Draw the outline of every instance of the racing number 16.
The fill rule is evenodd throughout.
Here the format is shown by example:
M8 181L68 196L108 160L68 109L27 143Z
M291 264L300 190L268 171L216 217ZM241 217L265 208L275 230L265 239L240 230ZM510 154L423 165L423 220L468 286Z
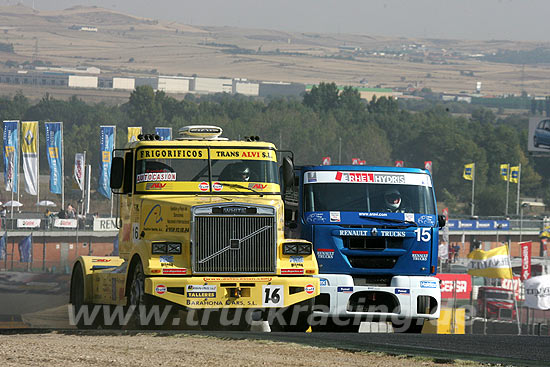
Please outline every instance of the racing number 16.
M262 288L263 294L262 305L267 306L276 307L284 305L284 291L282 285L264 285Z

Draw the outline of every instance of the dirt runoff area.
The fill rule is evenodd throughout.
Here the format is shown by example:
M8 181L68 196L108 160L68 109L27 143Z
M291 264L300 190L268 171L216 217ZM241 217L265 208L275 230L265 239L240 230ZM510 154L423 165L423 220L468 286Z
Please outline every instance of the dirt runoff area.
M432 359L406 356L392 356L381 353L355 352L305 346L297 344L263 341L221 339L216 337L178 334L166 336L151 334L123 335L69 335L54 332L45 334L22 334L0 335L0 362L2 366L119 366L142 366L175 365L229 366L383 366L395 367L418 366L474 366L469 362L441 363Z

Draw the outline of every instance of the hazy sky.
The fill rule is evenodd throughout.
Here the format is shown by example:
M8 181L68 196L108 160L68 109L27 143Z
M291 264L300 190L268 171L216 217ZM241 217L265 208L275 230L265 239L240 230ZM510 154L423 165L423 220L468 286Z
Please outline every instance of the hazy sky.
M120 11L125 13L158 19L173 20L192 25L236 26L250 28L266 28L280 30L303 32L351 33L432 38L448 38L486 40L496 39L550 41L550 0L269 0L99 0L34 0L36 9L41 10L61 9L77 5L95 5ZM0 0L4 4L15 4L18 0ZM33 0L21 0L25 5L32 6Z

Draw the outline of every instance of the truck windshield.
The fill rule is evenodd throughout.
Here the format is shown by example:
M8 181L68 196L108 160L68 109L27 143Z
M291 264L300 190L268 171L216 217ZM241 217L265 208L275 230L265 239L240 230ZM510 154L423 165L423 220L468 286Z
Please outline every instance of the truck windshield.
M241 152L231 154L232 150L216 149L210 149L210 160L208 148L173 148L153 149L139 149L137 154L135 175L136 191L141 192L145 191L180 192L242 192L241 185L245 189L250 188L267 192L279 192L278 170L274 152L266 150L267 155L262 157L263 150L256 149L253 151L249 149L246 155ZM252 153L259 153L251 157ZM229 185L231 183L238 185Z
M360 212L382 212L397 211L405 213L413 213L435 215L436 211L430 176L423 174L415 174L393 175L382 173L387 178L381 178L377 181L385 181L389 183L357 182L361 178L350 176L346 177L346 172L320 171L316 174L306 173L304 189L304 206L306 212L325 211ZM363 174L367 178L362 181L376 181L376 172L352 172L356 175ZM405 177L407 176L425 176L423 177Z

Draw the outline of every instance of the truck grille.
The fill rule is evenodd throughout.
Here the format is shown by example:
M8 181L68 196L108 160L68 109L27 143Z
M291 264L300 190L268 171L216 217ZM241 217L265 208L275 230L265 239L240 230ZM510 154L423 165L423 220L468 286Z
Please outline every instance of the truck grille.
M275 273L276 267L276 224L274 216L196 216L195 218L194 265L194 273Z

